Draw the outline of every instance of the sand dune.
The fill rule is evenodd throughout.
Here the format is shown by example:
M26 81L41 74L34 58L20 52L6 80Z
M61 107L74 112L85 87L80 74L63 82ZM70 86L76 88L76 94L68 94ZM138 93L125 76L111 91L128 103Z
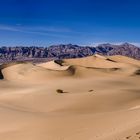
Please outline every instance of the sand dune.
M128 140L126 139L135 140L140 139L140 88L139 84L140 80L140 61L122 56L105 56L95 55L89 57L83 58L60 60L40 64L22 63L13 63L0 66L0 125L0 139L5 140L79 140ZM63 93L58 93L57 89L63 90Z
M15 81L20 80L28 82L37 82L41 81L40 82L53 79L56 78L54 79L60 78L64 76L69 76L73 75L73 71L74 72L72 67L68 67L64 69L62 70L64 71L52 69L47 69L43 67L38 66L28 63L24 63L26 64L19 64L7 66L6 68L2 69L2 72L4 79L9 80Z

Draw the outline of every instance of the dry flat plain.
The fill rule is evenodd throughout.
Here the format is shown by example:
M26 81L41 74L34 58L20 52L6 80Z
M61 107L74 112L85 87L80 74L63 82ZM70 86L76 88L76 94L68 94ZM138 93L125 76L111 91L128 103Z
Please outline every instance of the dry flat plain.
M110 56L106 57L98 55L94 55L86 58L69 59L61 61L53 61L41 64L21 63L13 63L1 66L0 81L0 140L128 140L140 140L140 61L122 56Z

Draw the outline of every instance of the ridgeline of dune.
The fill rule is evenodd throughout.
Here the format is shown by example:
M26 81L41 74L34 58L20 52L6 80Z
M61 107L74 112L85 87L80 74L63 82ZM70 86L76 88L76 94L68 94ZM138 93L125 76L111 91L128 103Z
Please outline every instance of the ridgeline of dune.
M1 79L10 80L17 80L35 82L41 82L49 80L58 78L73 77L91 77L91 75L98 76L115 74L124 75L139 75L139 67L140 65L138 60L134 60L130 58L125 57L117 56L106 57L98 55L94 55L89 57L73 59L68 59L60 61L57 60L39 64L37 65L29 63L13 63L1 65L1 73L0 75Z
M69 76L73 75L74 71L72 67L68 67L62 71L58 70L47 69L39 66L34 65L30 63L27 63L23 64L16 64L8 66L5 68L4 68L1 70L4 78L6 80L19 80L23 81L23 80L28 82L29 81L37 82L41 81L50 80L54 78L57 78L65 76Z

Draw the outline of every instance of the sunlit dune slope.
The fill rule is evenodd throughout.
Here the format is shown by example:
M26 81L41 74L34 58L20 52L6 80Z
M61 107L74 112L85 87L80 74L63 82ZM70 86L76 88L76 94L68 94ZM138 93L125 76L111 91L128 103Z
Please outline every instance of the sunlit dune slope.
M140 136L140 85L139 87L140 79L140 61L122 56L105 56L95 55L89 57L73 59L57 60L39 64L25 63L15 63L5 64L0 66L0 139L5 140L128 140L126 139L134 140L138 140Z

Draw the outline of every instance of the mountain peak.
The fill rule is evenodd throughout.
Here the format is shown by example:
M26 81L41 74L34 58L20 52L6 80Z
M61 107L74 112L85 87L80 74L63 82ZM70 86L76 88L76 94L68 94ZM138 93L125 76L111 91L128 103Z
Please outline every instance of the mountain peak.
M135 46L133 44L126 42L121 45L123 46Z

